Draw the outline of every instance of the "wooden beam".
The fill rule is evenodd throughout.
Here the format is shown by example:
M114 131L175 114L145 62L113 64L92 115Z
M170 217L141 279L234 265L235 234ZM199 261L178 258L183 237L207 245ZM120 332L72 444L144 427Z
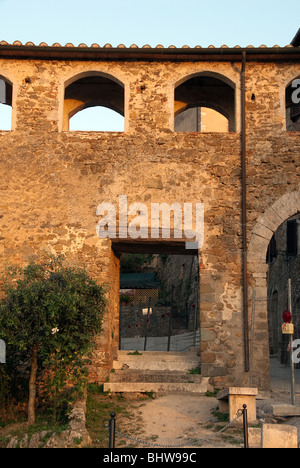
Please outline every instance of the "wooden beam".
M123 253L155 254L178 255L198 255L198 249L186 249L186 243L184 242L151 240L147 241L139 240L131 240L129 239L125 241L116 240L116 241L112 240L112 248L115 254L119 256Z

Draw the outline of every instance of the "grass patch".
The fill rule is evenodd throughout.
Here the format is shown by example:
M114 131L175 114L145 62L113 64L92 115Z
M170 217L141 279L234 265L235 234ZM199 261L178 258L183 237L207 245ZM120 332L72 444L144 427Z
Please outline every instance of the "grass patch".
M113 395L102 392L100 387L93 385L88 388L87 400L86 423L86 427L92 440L92 448L108 448L109 442L109 432L105 426L110 419L110 415L112 412L116 413L116 429L120 432L135 437L140 438L144 436L140 419L137 416L137 411L142 401L138 400L124 398L122 394L118 395ZM116 435L116 447L138 447L134 442Z
M243 437L241 433L240 432L235 435L233 434L222 434L221 436L224 441L232 445L239 446L243 444Z
M205 395L208 397L215 398L216 398L218 394L221 391L218 389L214 389L214 391L213 392L207 391Z
M192 369L191 368L188 372L188 374L197 375L201 375L201 369L198 365L198 367L196 367Z
M217 420L221 422L228 423L229 421L229 413L225 413L221 412L216 409L213 412L213 414Z

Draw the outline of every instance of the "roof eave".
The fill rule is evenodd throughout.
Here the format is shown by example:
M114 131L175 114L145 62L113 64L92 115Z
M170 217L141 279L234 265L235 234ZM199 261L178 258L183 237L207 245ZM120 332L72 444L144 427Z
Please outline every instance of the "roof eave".
M204 48L199 47L193 48L177 48L173 47L167 48L160 47L152 48L140 48L136 47L126 48L116 47L118 48L108 47L99 48L90 47L36 46L16 45L0 45L0 58L14 59L53 60L100 61L209 61L240 61L244 51L248 61L300 61L300 48L291 46L281 47L275 46L271 48L265 47L253 48L255 47L248 47L244 48L240 47L231 48L227 47L215 48L214 47Z

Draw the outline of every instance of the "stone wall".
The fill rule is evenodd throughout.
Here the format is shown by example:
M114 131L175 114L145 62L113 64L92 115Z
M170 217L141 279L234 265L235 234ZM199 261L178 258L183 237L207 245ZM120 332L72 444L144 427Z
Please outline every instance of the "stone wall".
M200 303L199 290L199 262L197 256L191 255L169 255L167 256L156 256L154 263L161 285L161 298L173 304L173 316L177 322L177 328L185 328L190 331L199 328L200 313L199 312Z
M42 249L65 254L70 264L85 265L94 278L106 284L109 305L92 370L93 379L104 382L118 348L119 314L118 310L119 262L112 251L110 239L100 240L96 234L96 208L100 203L109 201L117 206L120 193L128 196L128 203L143 202L150 208L152 202L205 203L205 242L199 254L200 274L202 369L216 386L249 384L249 372L244 373L241 258L240 70L242 64L226 62L150 61L112 61L19 59L12 57L0 59L0 74L13 83L13 123L11 132L0 132L0 243L1 270L10 263L23 264ZM285 111L285 86L300 72L297 63L250 62L246 70L247 160L248 165L247 196L249 255L249 285L256 290L258 318L255 323L254 384L266 389L269 385L268 334L266 298L266 268L262 262L272 233L284 220L276 209L267 226L259 222L277 201L299 190L299 134L286 132ZM235 84L237 133L174 133L174 86L189 76L205 72L219 74ZM72 77L90 71L112 76L125 85L125 133L79 132L62 131L64 86Z
M71 409L67 429L59 433L45 430L30 435L26 434L21 438L17 435L12 437L8 435L5 440L1 441L0 448L62 448L86 448L92 445L92 441L86 428L86 398L78 400Z
M170 308L166 307L160 307L150 306L149 322L147 316L147 308L131 305L133 306L122 306L120 312L120 322L122 338L134 338L145 337L146 331L147 328L147 336L152 337L159 337L168 336L169 332L169 324Z

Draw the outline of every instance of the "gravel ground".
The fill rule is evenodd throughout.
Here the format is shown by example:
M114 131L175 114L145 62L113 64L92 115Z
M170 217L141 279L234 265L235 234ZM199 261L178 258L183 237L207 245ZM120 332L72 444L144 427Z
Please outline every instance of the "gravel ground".
M147 400L136 406L134 410L136 414L135 418L143 429L137 436L128 429L128 433L139 440L148 441L147 444L136 443L136 447L153 448L157 445L165 447L169 446L179 448L243 448L244 444L242 425L242 417L236 423L228 427L225 431L218 432L229 423L221 419L217 411L218 407L218 400L214 397L209 397L192 394L174 394L163 395L156 398ZM276 423L293 425L299 428L298 434L300 435L300 417L276 419L271 415L271 404L290 404L290 397L286 392L273 391L266 398L257 400L258 423ZM300 399L296 401L300 406Z
M218 400L214 398L192 394L178 394L172 394L159 396L154 399L150 399L142 403L135 409L136 415L143 429L142 433L137 436L139 440L149 441L147 444L138 444L139 447L149 448L158 446L180 448L239 448L243 447L243 434L241 428L231 427L227 429L221 435L216 433L229 423L220 420L213 413L218 406ZM207 441L203 440L209 437ZM135 437L132 433L131 436Z

